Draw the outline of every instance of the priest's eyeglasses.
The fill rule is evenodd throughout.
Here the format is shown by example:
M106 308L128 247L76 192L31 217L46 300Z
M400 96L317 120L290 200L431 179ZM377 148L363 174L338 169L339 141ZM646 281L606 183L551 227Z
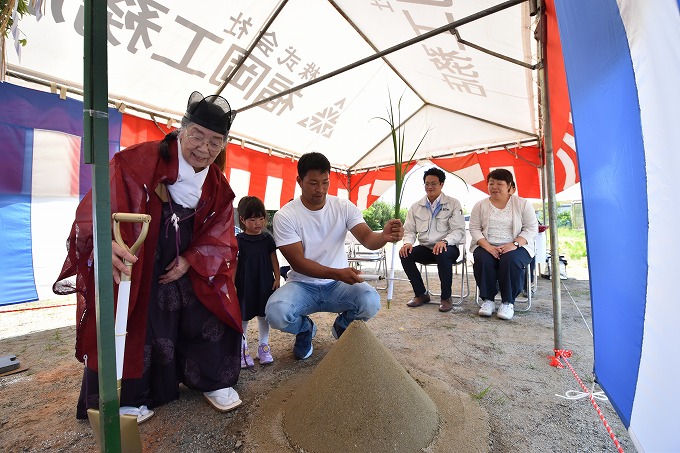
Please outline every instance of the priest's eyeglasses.
M212 154L217 153L223 149L224 145L222 141L214 139L206 139L201 136L188 135L187 138L189 143L193 146L199 147L205 143Z

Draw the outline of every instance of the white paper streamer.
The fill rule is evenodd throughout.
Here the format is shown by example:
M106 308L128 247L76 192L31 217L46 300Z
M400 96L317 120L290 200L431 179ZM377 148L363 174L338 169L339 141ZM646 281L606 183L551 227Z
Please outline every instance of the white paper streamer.
M127 332L128 311L131 283L128 279L128 281L121 281L118 289L117 306L115 320L115 339L116 361L117 380L122 379L125 347Z

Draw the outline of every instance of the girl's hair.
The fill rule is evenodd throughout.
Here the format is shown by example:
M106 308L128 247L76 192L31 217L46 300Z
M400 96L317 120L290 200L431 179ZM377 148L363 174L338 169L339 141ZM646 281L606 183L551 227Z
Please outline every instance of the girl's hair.
M267 215L264 204L258 197L252 196L246 196L241 198L238 204L237 209L241 228L245 230L245 224L241 220L241 218L246 219L256 217L267 217Z

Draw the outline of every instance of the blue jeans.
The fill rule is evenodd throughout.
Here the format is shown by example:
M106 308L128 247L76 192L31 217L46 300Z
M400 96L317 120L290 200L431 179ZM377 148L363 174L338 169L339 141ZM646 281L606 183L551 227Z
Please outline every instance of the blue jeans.
M267 321L271 327L296 335L311 328L306 317L312 313L321 312L327 312L340 313L335 321L344 331L353 320L367 320L375 316L380 308L380 297L376 290L366 282L358 283L351 285L337 281L323 285L308 283L289 281L274 292L268 300L265 311Z

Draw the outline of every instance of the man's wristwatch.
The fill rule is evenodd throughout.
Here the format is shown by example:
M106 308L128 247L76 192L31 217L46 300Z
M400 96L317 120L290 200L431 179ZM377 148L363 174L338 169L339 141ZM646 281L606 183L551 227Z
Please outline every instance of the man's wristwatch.
M446 239L442 239L441 242L442 242L446 245L448 245L448 241Z
M513 241L513 245L514 245L518 248L520 247L520 243L519 245L518 241Z

